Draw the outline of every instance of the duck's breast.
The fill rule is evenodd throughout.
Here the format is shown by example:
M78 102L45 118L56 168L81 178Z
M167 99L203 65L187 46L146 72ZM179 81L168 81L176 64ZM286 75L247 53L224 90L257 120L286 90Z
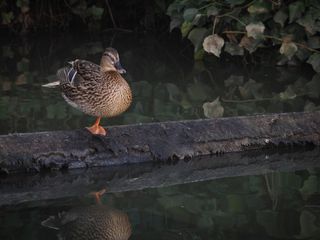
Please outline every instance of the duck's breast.
M106 83L106 87L104 87L103 86L100 100L101 104L100 105L99 103L101 116L107 117L111 117L116 116L122 113L128 109L131 104L132 100L132 93L130 87L126 81L122 78L121 79L117 79L115 83L111 84L110 82Z

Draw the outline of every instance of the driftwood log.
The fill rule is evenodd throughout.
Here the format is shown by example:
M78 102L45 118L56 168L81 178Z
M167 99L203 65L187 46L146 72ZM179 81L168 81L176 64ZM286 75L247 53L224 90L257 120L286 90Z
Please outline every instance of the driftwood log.
M316 167L320 167L319 154L319 147L308 149L283 149L279 150L271 149L238 153L227 154L219 156L208 156L185 161L174 161L170 163L154 163L134 164L122 166L112 166L105 168L77 169L66 173L62 171L57 171L41 174L14 174L10 175L5 178L0 178L0 207L14 208L14 209L26 207L25 202L28 207L37 206L43 206L52 204L52 200L64 201L68 202L69 198L88 195L92 191L96 191L106 187L108 192L119 192L136 190L140 190L145 188L162 187L173 185L237 176L265 174L275 170L280 171L292 171Z
M129 163L154 162L188 158L230 152L237 152L246 150L277 146L284 144L307 144L320 145L320 111L317 112L276 114L199 120L164 122L110 127L106 137L92 135L86 130L27 133L6 135L0 136L0 167L2 171L8 173L13 172L38 171L42 169L69 169L116 165Z

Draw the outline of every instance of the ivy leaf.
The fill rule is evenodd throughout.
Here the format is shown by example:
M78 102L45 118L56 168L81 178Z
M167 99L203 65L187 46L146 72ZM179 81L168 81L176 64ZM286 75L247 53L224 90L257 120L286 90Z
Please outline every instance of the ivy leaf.
M258 83L254 80L253 79L249 79L243 86L239 86L239 91L242 97L242 98L247 99L251 98L252 96L256 99L258 99L262 96L261 95L259 92L263 85L262 83Z
M87 5L86 1L77 1L77 5L72 7L72 11L73 13L82 17L85 17L87 12Z
M189 33L188 38L193 44L194 46L194 51L197 52L201 46L204 38L207 33L208 30L205 28L195 28Z
M187 10L186 8L183 14L183 17L185 21L192 21L198 12L198 9L194 8L188 8Z
M314 37L310 37L308 40L308 46L311 48L317 49L320 48L320 37L318 36L312 36Z
M259 39L261 38L263 33L264 33L265 27L263 23L261 22L257 22L259 23L251 23L246 26L246 29L248 37L253 37L255 39Z
M204 57L205 52L202 48L200 49L195 52L194 53L194 60L202 60Z
M302 62L306 62L306 61L310 56L313 53L309 53L311 52L306 49L300 48L299 48L296 54L296 57Z
M318 187L320 190L320 186L319 181L317 176L313 175L311 175L304 181L303 185L300 189L300 191L305 201L306 200L307 200L309 196L318 192Z
M189 33L193 26L194 25L190 22L184 21L182 25L180 30L181 30L182 37L186 37Z
M98 7L94 5L92 7L88 9L91 14L92 15L94 19L99 20L100 20L104 11L104 9L100 7Z
M303 111L307 112L311 111L309 112L320 110L320 106L316 106L315 103L311 102L312 101L307 101L304 107L304 110ZM301 188L300 191L302 190Z
M182 94L180 90L175 84L171 83L167 83L166 86L167 90L169 94L169 98L171 102L178 103L182 100Z
M180 3L176 1L174 2L168 6L167 13L167 15L171 16L175 15L180 12L181 12L181 11L183 8L183 4Z
M312 80L307 83L306 86L308 94L309 97L314 98L319 98L320 94L319 90L320 88L320 75L318 74L317 74L313 76Z
M224 83L225 87L229 87L238 86L243 84L244 77L242 76L231 75L229 78L224 81Z
M203 102L205 101L214 95L214 92L210 85L204 83L200 81L195 81L194 83L190 84L187 88L187 94L189 99L194 102Z
M320 17L319 11L315 9L310 9L309 7L309 10L305 13L303 17L298 19L296 22L305 28L306 31L312 35L316 34L317 31L320 31L320 22L318 21L317 21Z
M196 15L193 20L192 23L194 25L199 27L205 25L206 23L207 17L205 15L201 14L196 14Z
M289 5L289 23L291 23L296 20L300 18L305 10L305 5L303 1L297 1Z
M224 112L224 109L220 102L219 97L212 102L207 102L203 104L204 115L208 118L211 118L222 117Z
M172 17L170 23L170 32L174 29L180 27L183 21L181 17Z
M296 98L297 95L296 94L291 85L289 85L285 91L280 93L279 95L281 100L288 100Z
M11 10L10 12L6 13L8 12L2 12L1 14L2 20L2 24L6 25L11 23L14 17L13 13Z
M229 53L229 54L233 56L237 55L240 56L244 55L244 49L237 44L230 42L226 42L224 50Z
M298 49L298 48L295 43L291 42L286 42L284 41L281 46L279 52L284 55L288 57L289 60L291 60L293 56L294 56Z
M214 6L209 6L211 7L207 8L207 15L208 17L213 16L217 16L219 13L219 9Z
M320 55L319 53L315 53L311 55L308 60L307 63L311 64L314 70L319 73L320 71Z
M210 35L205 38L203 43L203 47L205 51L209 53L213 53L215 56L219 57L221 53L221 50L224 45L224 39L219 36L216 34L212 35Z
M260 40L259 39L255 39L251 37L243 36L243 37L240 42L239 46L242 47L243 47L249 51L251 53L253 53L258 47L260 43Z
M281 27L284 27L285 22L288 18L288 14L283 10L280 10L274 15L273 19L275 22L281 25Z
M302 239L310 238L318 236L320 236L316 234L319 233L320 229L316 224L317 218L312 212L305 210L304 209L301 213L300 218L300 234L295 238Z
M267 2L263 0L259 0L261 1L258 1L254 3L247 9L250 14L262 14L267 13L271 10L271 6L272 7L270 2Z

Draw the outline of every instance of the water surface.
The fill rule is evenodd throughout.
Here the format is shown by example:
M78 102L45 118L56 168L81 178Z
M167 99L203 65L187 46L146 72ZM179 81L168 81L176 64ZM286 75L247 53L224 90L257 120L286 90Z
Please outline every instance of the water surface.
M134 98L132 106L126 113L116 118L104 120L103 124L108 125L173 120L205 118L203 104L207 102L212 102L218 98L224 110L219 116L232 116L279 112L308 111L319 109L320 77L313 72L311 68L291 67L275 67L267 62L262 65L245 65L244 60L240 58L233 63L226 58L219 61L214 57L208 58L203 62L192 60L193 51L188 43L173 34L169 35L155 36L115 33L109 32L98 36L90 34L83 36L72 35L54 36L48 36L36 35L31 38L12 39L3 37L1 50L0 91L0 134L16 132L25 132L72 129L80 128L92 124L93 118L85 115L65 103L58 90L41 88L42 84L56 80L55 75L56 70L66 65L67 61L77 59L85 59L98 63L104 48L111 45L119 50L122 64L127 70L125 77L133 88ZM217 112L213 106L213 114Z
M320 187L320 173L319 168L311 168L292 172L275 172L258 175L235 177L165 187L146 189L138 191L131 191L105 194L102 198L103 205L111 209L116 209L128 215L132 226L133 232L130 239L138 239L142 240L155 239L163 240L168 239L222 239L319 239L320 229ZM36 204L25 204L0 209L0 239L13 240L57 239L58 230L51 229L41 226L41 222L51 216L56 216L61 212L84 211L93 206L98 206L90 195L81 197L60 199L53 201L47 201ZM92 220L95 216L88 216Z

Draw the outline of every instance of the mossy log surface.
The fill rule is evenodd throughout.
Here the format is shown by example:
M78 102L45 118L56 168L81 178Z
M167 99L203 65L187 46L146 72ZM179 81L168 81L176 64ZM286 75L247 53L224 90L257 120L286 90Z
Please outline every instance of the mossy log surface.
M133 163L166 161L172 159L180 159L231 152L238 152L247 150L278 146L282 144L320 144L320 111L316 112L275 114L199 120L163 122L144 124L116 126L110 127L106 137L91 135L87 130L63 131L14 134L0 136L0 167L5 173L32 171L38 171L45 168L54 169L64 169L85 168L99 166L106 166Z

